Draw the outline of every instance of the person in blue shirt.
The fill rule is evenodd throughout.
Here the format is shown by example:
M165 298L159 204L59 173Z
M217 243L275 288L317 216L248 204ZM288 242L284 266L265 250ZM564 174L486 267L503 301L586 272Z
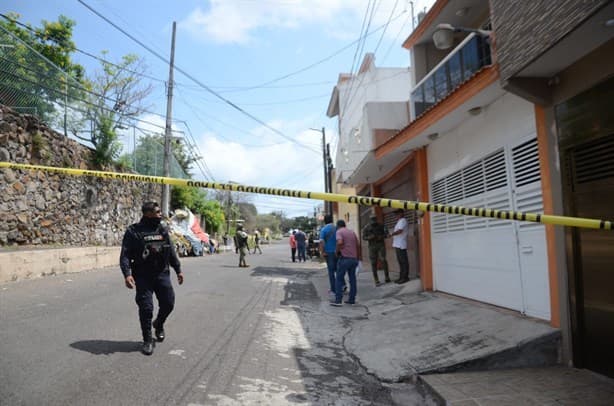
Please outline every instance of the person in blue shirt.
M327 214L324 218L325 226L320 230L319 241L319 248L320 256L326 259L331 294L335 294L335 275L337 267L336 246L336 227L333 223L333 215Z
M306 235L302 230L298 229L294 236L295 238L296 243L297 247L298 261L301 262L301 260L306 263L306 243L307 239Z

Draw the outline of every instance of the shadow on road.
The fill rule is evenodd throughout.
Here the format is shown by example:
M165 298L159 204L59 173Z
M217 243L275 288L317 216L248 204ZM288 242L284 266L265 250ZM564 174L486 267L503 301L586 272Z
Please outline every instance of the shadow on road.
M118 352L128 353L129 352L136 352L140 351L141 343L134 341L120 341L98 340L84 340L82 341L78 341L70 344L70 347L97 355L109 355Z
M257 267L252 271L251 276L258 277L266 276L271 277L282 276L288 278L288 282L284 286L284 300L280 301L280 305L289 305L293 302L320 300L313 283L308 279L319 271L315 270L300 270L284 268L270 267Z

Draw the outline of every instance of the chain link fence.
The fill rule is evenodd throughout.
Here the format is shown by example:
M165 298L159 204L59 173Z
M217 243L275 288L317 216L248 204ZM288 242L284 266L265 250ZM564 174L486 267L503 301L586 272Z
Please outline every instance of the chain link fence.
M113 108L93 103L95 94L83 84L49 60L30 45L5 28L0 25L0 103L18 112L35 116L53 130L70 137L87 146L93 146L82 140L91 138L92 132L97 131L96 124L88 118L88 110L94 108L113 113ZM136 172L145 175L163 176L164 148L164 126L137 118L120 126L118 133L122 148L121 164ZM190 178L174 154L170 155L170 177ZM187 129L178 122L179 132L184 134ZM172 143L181 142L181 137L172 137ZM114 100L107 100L111 106Z

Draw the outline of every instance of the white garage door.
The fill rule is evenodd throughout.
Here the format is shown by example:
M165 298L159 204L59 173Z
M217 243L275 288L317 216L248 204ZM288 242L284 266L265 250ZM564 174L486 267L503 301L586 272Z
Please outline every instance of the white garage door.
M514 309L536 317L549 319L550 313L545 232L543 226L533 223L434 213L432 224L433 269L436 289L458 295ZM431 200L435 203L539 213L543 212L537 143L534 135L515 145L502 147L479 160L431 183Z

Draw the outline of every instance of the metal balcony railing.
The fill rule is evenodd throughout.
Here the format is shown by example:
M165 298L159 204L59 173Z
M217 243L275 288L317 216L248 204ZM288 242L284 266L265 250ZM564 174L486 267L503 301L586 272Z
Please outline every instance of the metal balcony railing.
M471 34L462 42L427 75L416 85L411 93L411 99L414 109L414 119L418 117L432 106L444 99L461 84L467 81L478 71L484 67L492 64L490 45L485 37Z

